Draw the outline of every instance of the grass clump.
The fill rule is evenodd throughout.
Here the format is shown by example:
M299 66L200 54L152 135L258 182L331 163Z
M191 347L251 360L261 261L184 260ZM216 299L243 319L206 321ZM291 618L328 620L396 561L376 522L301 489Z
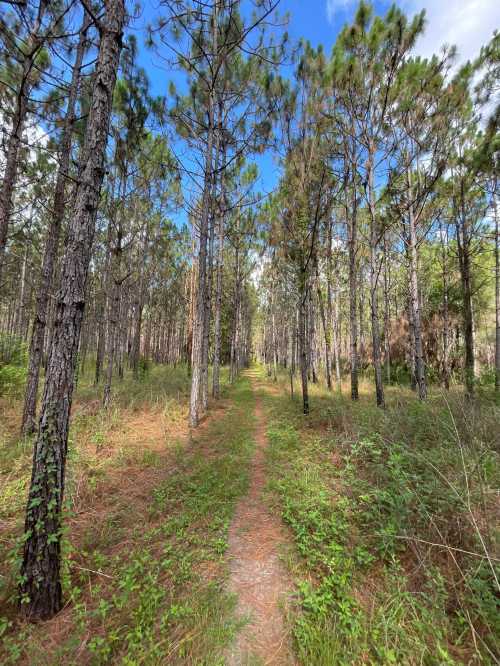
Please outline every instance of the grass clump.
M497 639L500 634L498 599L498 564L494 523L496 514L495 491L498 486L498 410L489 400L468 407L459 396L432 393L427 403L419 403L410 391L388 389L388 409L380 411L365 394L356 405L343 395L329 394L317 386L312 389L312 411L309 417L299 416L300 406L285 395L285 378L277 391L270 383L265 398L269 420L271 491L293 535L297 553L291 564L299 596L292 618L296 649L302 664L427 664L498 663Z
M9 524L10 556L2 542L4 561L0 632L1 636L0 661L5 664L30 663L45 666L61 664L221 664L224 648L232 639L239 623L233 617L234 598L226 592L227 573L225 559L228 528L236 501L246 491L253 440L253 396L248 380L242 379L224 396L223 405L214 406L215 418L210 418L191 438L183 420L168 417L187 413L185 369L179 369L177 380L173 370L151 369L152 385L144 386L135 393L117 390L113 408L106 413L92 408L95 393L81 382L71 436L64 564L65 609L54 619L41 625L30 625L18 620L15 605L15 576L19 564L15 538L22 532L18 506L4 515ZM25 489L29 467L27 456L13 438L10 446L16 448L19 466L12 478ZM153 407L148 403L153 390Z

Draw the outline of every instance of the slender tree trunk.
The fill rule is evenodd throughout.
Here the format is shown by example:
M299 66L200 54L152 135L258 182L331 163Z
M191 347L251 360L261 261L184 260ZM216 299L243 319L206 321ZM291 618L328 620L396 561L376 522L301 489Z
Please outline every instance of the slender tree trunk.
M238 237L235 250L235 280L234 293L233 320L230 355L230 380L232 384L236 379L238 371L238 361L239 335L240 310L241 306L240 278L240 259L239 236ZM239 217L237 223L237 230L239 233ZM269 375L271 374L269 365Z
M465 196L463 178L461 178L460 185L460 210L459 214L456 218L457 240L458 253L462 287L462 309L464 333L465 353L465 384L467 397L472 398L474 394L475 374L474 324L472 293L471 257L470 252L471 235L469 227L469 223L465 209Z
M24 338L26 308L26 275L28 259L28 244L26 244L24 251L21 272L21 278L19 287L18 306L16 329L16 333L20 340Z
M412 203L410 204L408 213L409 221L409 261L410 277L409 281L410 297L410 301L412 313L415 351L415 377L417 385L419 398L422 400L426 398L427 394L423 348L420 303L418 285L418 267L417 244L416 225ZM411 187L409 187L409 195L411 200Z
M209 355L210 332L211 314L212 309L211 304L212 299L213 253L215 230L215 223L214 216L211 215L207 261L206 294L205 300L203 342L202 365L201 398L202 411L206 411L208 407L208 377Z
M333 273L332 260L332 223L330 219L328 224L327 239L327 307L328 315L327 319L332 331L333 341L333 355L335 366L335 371L337 387L340 392L341 389L340 353L339 326L339 314L338 293L335 294L335 300L333 300L333 292L332 277Z
M378 227L376 218L375 201L374 176L373 162L374 156L373 143L370 147L370 152L368 160L368 176L369 198L370 220L370 293L372 336L372 347L373 363L375 374L376 402L379 407L385 406L381 364L380 345L380 329L378 309L378 297L377 293L378 285Z
M98 337L96 355L96 362L94 384L96 386L100 383L101 375L106 351L107 323L107 315L109 311L110 303L110 289L109 291L110 279L111 245L112 237L112 225L108 223L105 261L103 273L103 284L101 290L101 297L98 309L98 318L97 333Z
M137 380L139 378L140 346L143 316L144 300L144 272L141 264L137 298L136 299L134 311L134 323L132 341L132 347L131 352L132 360L131 364L134 378ZM144 244L146 247L146 240Z
M495 390L497 394L500 394L500 263L499 240L499 225L497 201L496 186L496 182L493 197L493 202L495 225L495 314L496 326L495 349Z
M121 219L118 225L117 237L114 246L111 252L111 263L109 279L109 291L110 295L109 302L108 325L108 359L104 389L103 394L103 405L105 409L109 406L111 399L111 390L114 367L118 359L120 339L120 312L122 279L121 275L122 253L122 238ZM120 211L117 215L121 215Z
M223 170L220 177L221 189L219 213L218 217L217 236L216 285L215 307L214 336L213 382L212 393L214 398L220 398L220 375L222 331L221 332L223 274L224 254L225 209L226 205L225 186L225 179ZM224 167L226 160L226 150L224 146L222 149L222 164Z
M307 355L306 329L307 309L308 296L307 289L303 284L299 298L298 329L298 336L299 358L301 377L303 408L303 413L307 415L309 411L308 378ZM303 279L305 283L305 275Z
M408 302L407 306L408 310L409 334L409 352L408 350L409 358L410 384L412 390L416 391L417 387L416 374L416 367L415 360L416 356L415 351L415 334L413 314L413 309L411 303L411 298L408 294Z
M327 386L328 390L332 390L331 369L331 364L330 341L325 312L323 297L320 286L318 266L316 266L317 293L320 311L320 315L323 329L325 350L325 366Z
M351 375L351 399L355 401L359 399L358 386L358 347L357 314L357 281L358 279L356 267L357 245L357 201L355 189L355 184L353 181L352 186L353 191L351 212L346 207L346 214L348 215L349 225L348 251L349 253L349 311L350 333L350 353Z
M69 422L78 347L85 304L85 289L95 228L95 220L104 171L104 161L113 94L121 49L125 10L123 0L107 0L96 67L74 206L70 221L61 278L61 287L58 294L56 322L52 340L42 403L39 430L34 449L33 468L26 513L23 560L21 570L20 599L23 612L29 619L48 619L62 608L62 592L60 575L61 555L61 514L63 501Z
M275 309L274 296L271 292L271 316L272 338L272 345L273 367L273 378L276 383L277 380L278 360L277 337L276 332L276 328Z
M21 431L24 436L35 432L35 419L40 369L42 361L48 305L59 243L60 232L66 205L66 186L68 178L73 134L73 127L75 120L75 109L79 86L80 73L86 48L86 36L89 25L89 20L86 12L85 14L77 48L59 153L59 169L55 188L50 225L47 235L42 266L41 279L38 289L36 308L29 353L29 361L26 386Z
M193 325L192 371L189 418L190 427L196 427L199 421L203 374L203 350L205 315L205 304L207 296L207 251L210 215L212 207L211 202L213 175L213 161L215 125L214 121L215 105L215 82L213 81L208 96L208 122L207 141L204 164L204 185L201 205L199 250L198 255L198 278L195 314ZM218 61L217 33L218 29L218 0L214 4L212 46L214 59Z
M389 280L389 258L387 244L387 234L384 232L384 356L386 380L389 385L391 381L391 360L390 356L391 352L390 329L390 323Z
M14 190L16 185L19 160L19 150L21 145L22 137L28 111L28 102L32 86L30 80L37 56L45 40L44 36L40 33L42 20L47 6L47 0L40 0L35 24L26 45L28 52L23 56L21 81L15 97L15 105L10 134L7 144L6 159L0 193L0 286L1 288L3 266L8 235L8 229L12 212Z
M308 290L309 296L308 303L306 331L307 333L306 337L308 357L308 366L311 371L312 384L316 384L318 380L316 369L316 333L315 318L312 289Z
M450 385L449 350L449 316L448 293L448 276L447 253L447 242L444 238L442 225L440 222L441 249L442 255L442 276L443 298L442 310L443 322L442 345L443 343L442 375L442 379L445 389L449 391Z

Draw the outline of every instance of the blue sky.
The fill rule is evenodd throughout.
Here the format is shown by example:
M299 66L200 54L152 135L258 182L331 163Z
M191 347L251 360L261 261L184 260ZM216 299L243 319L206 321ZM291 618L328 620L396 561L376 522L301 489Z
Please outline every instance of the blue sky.
M426 30L414 50L421 56L429 56L438 51L443 44L456 44L458 51L457 63L476 57L481 46L490 39L495 28L500 28L500 0L396 0L396 4L411 15L425 8L427 16ZM289 13L288 32L293 43L303 37L316 46L321 43L329 55L338 32L346 22L350 22L358 4L358 0L280 0L279 13ZM166 95L169 80L179 81L179 76L165 68L154 53L141 49L141 63L147 71L155 94ZM271 155L265 155L256 160L261 174L260 191L271 191L276 184L280 173ZM140 42L145 24L154 19L158 11L157 0L145 0L142 16L131 26ZM384 14L391 4L391 0L375 0L374 4L376 13ZM185 214L181 212L177 223L185 221Z

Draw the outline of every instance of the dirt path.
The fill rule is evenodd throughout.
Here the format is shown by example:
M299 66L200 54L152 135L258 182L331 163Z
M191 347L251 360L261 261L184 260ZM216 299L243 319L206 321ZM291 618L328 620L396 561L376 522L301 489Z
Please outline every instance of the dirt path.
M285 567L280 558L281 547L286 541L286 536L279 516L272 514L261 496L266 485L265 452L267 445L266 428L260 397L257 395L256 412L257 425L255 434L256 448L252 465L249 492L238 505L229 533L230 578L228 588L238 596L237 616L248 621L240 631L227 657L227 663L231 666L247 666L260 664L281 666L294 664L289 647L290 642L283 617L287 595L290 591L290 584ZM256 377L249 372L254 391L256 387Z

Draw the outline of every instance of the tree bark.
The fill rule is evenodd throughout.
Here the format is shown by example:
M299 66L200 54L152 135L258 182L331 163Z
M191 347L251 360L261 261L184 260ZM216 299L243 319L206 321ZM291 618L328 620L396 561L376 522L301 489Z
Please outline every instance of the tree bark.
M324 337L325 353L325 366L327 386L328 390L332 390L331 369L331 364L330 339L327 324L323 299L319 279L319 272L317 264L316 266L317 294Z
M495 348L495 390L497 394L500 394L500 263L499 240L499 225L496 188L496 182L493 194L493 204L495 224L495 319L496 323Z
M36 404L38 391L39 377L42 360L48 305L59 243L60 232L66 205L66 186L68 181L76 103L78 93L81 69L86 48L86 37L90 22L87 14L85 13L78 43L69 94L67 107L59 153L59 167L54 194L51 220L46 240L41 276L36 304L36 309L30 344L28 370L21 430L24 436L33 433L35 429Z
M309 412L308 378L307 355L306 329L307 309L308 295L307 288L303 284L299 297L298 330L298 336L299 356L302 390L303 412L306 416ZM302 279L305 283L305 274Z
M97 61L74 206L70 220L61 278L61 285L57 298L57 316L50 351L42 404L39 428L34 450L32 475L26 513L23 560L21 569L20 600L24 615L33 620L50 618L62 608L62 592L60 575L61 553L61 517L64 489L69 423L78 346L85 304L85 289L95 228L96 215L104 172L104 160L114 90L121 49L125 10L123 0L107 0L105 17L101 26L101 36Z
M214 140L215 128L214 124L215 102L215 83L213 80L208 96L208 117L207 140L204 163L204 180L199 230L198 277L195 312L193 324L192 369L189 417L189 425L194 428L198 425L200 414L200 406L203 375L203 350L205 315L205 300L207 296L207 251L212 189ZM218 60L217 36L218 26L218 0L214 4L212 48L213 52L213 57Z
M377 292L378 286L378 226L376 217L375 202L374 175L373 161L374 159L374 148L372 143L370 149L367 168L368 172L368 177L370 221L370 297L371 313L372 335L372 347L373 363L375 375L376 398L377 406L381 407L385 406L381 364L380 343L380 329L378 309L378 296Z
M447 254L447 242L445 243L443 228L440 222L440 228L442 263L442 279L443 297L442 310L443 324L442 341L443 347L442 370L442 379L445 389L449 391L450 385L449 350L449 316L448 293L448 277Z
M390 286L389 271L389 257L387 245L387 234L384 232L384 359L386 378L387 383L390 384L391 380L391 352L390 329L390 313L389 290Z
M357 314L357 273L356 269L357 245L357 199L355 189L355 183L353 182L352 206L350 211L346 208L349 229L348 234L349 270L349 312L350 334L350 354L351 376L351 398L354 402L359 399L358 378L358 347Z
M462 306L465 352L465 385L467 397L472 398L474 394L475 374L474 324L472 293L471 257L470 253L471 235L465 207L465 196L463 176L460 180L460 198L458 214L455 219L456 223L458 255L462 287Z
M213 381L212 393L214 398L220 398L220 376L221 354L221 327L222 305L222 285L224 253L225 203L225 180L223 172L221 175L221 205L218 218L217 233L216 287L215 305L214 338ZM223 147L222 156L222 164L225 164L226 158L226 153Z
M414 213L413 206L410 202L408 213L409 223L409 265L410 277L409 281L410 295L410 303L412 314L413 325L415 360L415 376L419 397L422 401L427 395L427 389L425 377L425 366L424 362L421 317L418 283L418 265L417 246L416 223ZM411 200L412 196L408 173L409 195Z

